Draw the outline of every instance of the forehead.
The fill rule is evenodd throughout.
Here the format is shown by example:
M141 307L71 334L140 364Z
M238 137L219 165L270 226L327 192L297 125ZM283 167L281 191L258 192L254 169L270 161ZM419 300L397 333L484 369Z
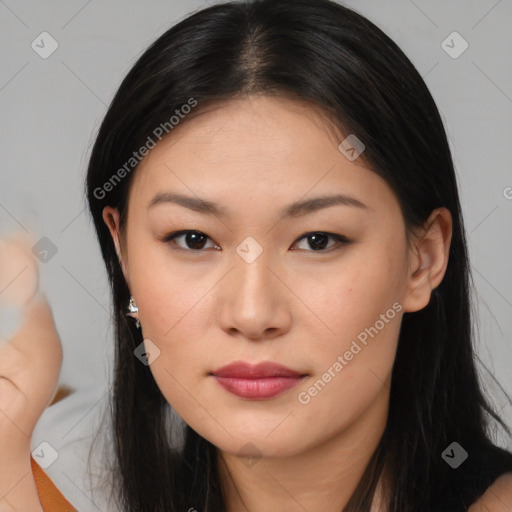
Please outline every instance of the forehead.
M337 149L344 136L336 132L320 110L307 103L278 97L256 96L213 104L182 122L147 155L136 170L132 185L133 196L129 199L147 206L158 192L176 191L207 198L216 198L225 203L235 203L251 197L259 197L266 205L290 203L304 196L338 192L366 198L370 202L390 200L390 190L385 181L370 169L361 157L351 162Z

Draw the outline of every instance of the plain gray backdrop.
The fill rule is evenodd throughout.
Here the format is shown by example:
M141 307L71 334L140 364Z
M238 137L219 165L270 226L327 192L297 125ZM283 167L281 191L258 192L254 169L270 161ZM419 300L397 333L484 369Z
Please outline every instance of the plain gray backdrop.
M46 1L0 0L0 35L2 54L0 77L1 147L0 188L0 237L18 229L27 231L37 240L46 236L55 246L57 252L41 265L42 285L49 297L64 347L64 360L60 381L78 389L93 384L106 385L112 358L112 333L107 278L92 225L85 208L83 183L89 151L106 108L125 74L148 45L164 31L191 12L208 5L205 0L151 1L50 0ZM390 0L351 0L344 2L377 24L403 49L424 78L443 116L455 162L470 250L471 266L477 290L476 303L479 316L478 356L512 396L512 144L512 70L511 66L512 42L512 0ZM512 412L502 393L491 387L496 406L512 425Z

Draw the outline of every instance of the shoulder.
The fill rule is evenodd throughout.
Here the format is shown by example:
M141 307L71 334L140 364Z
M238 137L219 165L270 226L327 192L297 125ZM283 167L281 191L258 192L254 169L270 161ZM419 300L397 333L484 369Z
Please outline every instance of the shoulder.
M497 479L474 504L469 507L468 512L512 512L512 472L504 474Z

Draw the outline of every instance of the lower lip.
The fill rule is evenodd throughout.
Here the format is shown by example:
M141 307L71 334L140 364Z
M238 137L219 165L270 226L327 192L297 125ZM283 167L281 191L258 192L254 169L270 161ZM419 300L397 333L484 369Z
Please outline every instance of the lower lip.
M253 379L233 378L214 376L218 383L228 391L233 394L242 398L257 399L265 399L274 397L295 386L301 381L303 377L277 377Z

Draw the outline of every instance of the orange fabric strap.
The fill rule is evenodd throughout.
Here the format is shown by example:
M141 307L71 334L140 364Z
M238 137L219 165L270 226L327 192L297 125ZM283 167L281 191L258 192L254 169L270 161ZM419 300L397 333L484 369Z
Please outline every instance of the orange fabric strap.
M66 499L38 464L31 455L31 466L42 507L45 512L76 512L76 510Z

